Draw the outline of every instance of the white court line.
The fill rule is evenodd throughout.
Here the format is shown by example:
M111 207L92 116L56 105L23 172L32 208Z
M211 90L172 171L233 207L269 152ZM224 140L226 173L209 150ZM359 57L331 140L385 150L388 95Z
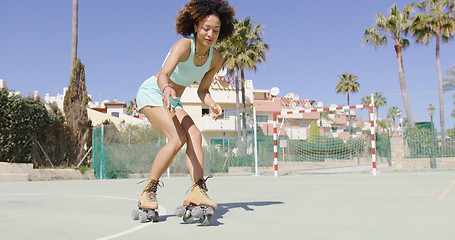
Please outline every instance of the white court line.
M105 240L112 239L126 235L140 230L148 226L154 222L149 222L147 223L143 223L140 225L126 230L121 232L104 237L96 239L97 240ZM162 205L159 205L158 212L160 216L165 215L166 215L167 211ZM134 201L137 201L137 199L134 199Z
M140 225L126 230L119 233L118 233L104 237L96 239L97 240L107 240L112 239L126 235L140 230L148 226L154 222L147 222L149 223L144 223Z
M450 184L443 192L438 198L438 200L444 200L446 195L450 192L451 188L455 185L455 178Z
M67 197L65 196L80 197L86 197L105 198L115 199L132 201L137 201L137 199L128 198L112 196L96 195L91 195L73 194L55 194L29 193L10 193L6 194L0 194L0 196L7 196L18 195L37 196L62 196Z
M104 198L115 199L133 201L137 201L137 199L128 198L112 196L94 195L71 194L44 194L36 193L38 194L30 193L13 193L9 194L0 194L0 196L22 195L33 196L64 196L87 197ZM150 223L144 223L140 225L126 230L121 232L97 239L98 240L105 240L112 239L126 235L140 230L150 225L153 222L148 222ZM158 212L160 216L165 215L167 214L167 210L161 204L158 209Z

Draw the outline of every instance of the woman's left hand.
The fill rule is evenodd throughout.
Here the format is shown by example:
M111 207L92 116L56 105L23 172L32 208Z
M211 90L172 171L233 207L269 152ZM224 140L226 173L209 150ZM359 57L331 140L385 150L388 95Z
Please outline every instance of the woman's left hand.
M222 112L222 108L216 103L215 103L210 106L211 114L212 117L215 121L220 115L221 117Z

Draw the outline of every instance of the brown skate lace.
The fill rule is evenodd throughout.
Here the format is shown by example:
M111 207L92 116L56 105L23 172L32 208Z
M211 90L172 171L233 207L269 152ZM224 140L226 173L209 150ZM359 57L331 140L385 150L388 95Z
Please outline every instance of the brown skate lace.
M208 189L206 185L206 183L207 179L211 178L214 176L210 175L208 176L204 179L205 178L200 179L194 184L190 187L186 193L186 194L195 187L198 186L201 188L199 189L205 190L203 191L206 196L206 193L204 192L208 191Z
M142 183L146 181L150 181L146 186L142 192L142 193L147 192L151 192L156 193L157 191L157 187L160 186L161 188L164 187L164 183L160 180L151 180L148 179L138 182L138 184Z

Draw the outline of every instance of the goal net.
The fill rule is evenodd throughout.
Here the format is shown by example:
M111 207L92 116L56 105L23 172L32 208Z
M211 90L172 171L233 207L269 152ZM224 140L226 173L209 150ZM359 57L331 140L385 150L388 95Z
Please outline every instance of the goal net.
M372 106L367 104L363 105L323 108L317 108L294 111L276 113L274 116L274 144L275 156L274 160L275 174L276 176L279 168L281 172L320 173L355 172L370 171L375 175L376 169L374 126Z

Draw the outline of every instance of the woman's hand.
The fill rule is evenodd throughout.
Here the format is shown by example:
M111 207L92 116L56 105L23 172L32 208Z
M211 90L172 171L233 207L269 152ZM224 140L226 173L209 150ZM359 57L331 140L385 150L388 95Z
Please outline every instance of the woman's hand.
M164 90L162 99L163 103L164 110L167 112L171 112L172 108L171 107L170 101L170 97L173 97L171 98L176 99L176 94L175 90L171 87L166 87Z
M216 103L213 103L210 107L211 112L211 116L215 121L220 115L221 117L222 112L222 108Z

